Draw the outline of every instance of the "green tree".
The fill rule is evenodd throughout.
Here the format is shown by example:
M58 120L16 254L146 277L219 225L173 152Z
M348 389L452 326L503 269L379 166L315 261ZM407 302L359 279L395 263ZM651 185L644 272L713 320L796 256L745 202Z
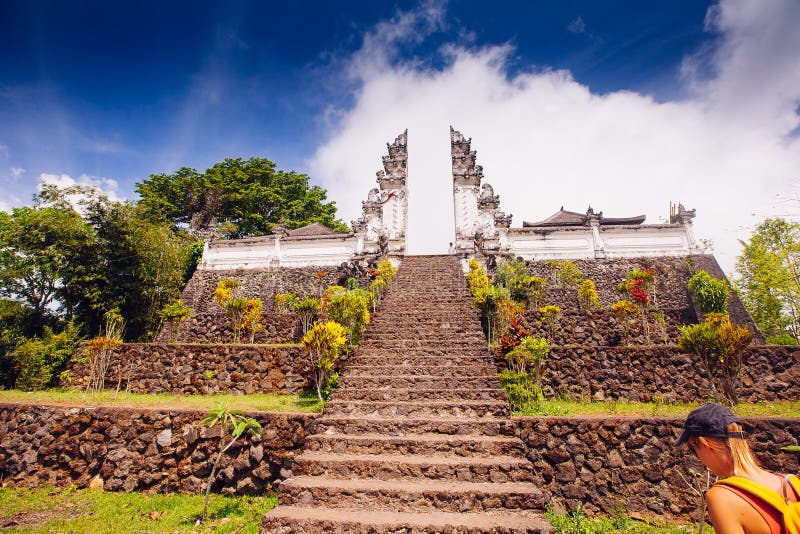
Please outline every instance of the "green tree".
M59 297L64 296L64 278L66 270L81 259L94 240L91 227L86 224L78 213L70 208L58 207L24 207L13 209L11 213L0 212L0 295L25 303L40 316L44 316Z
M746 327L734 324L726 315L718 313L708 313L703 323L679 327L680 335L678 346L681 351L696 354L700 359L701 364L710 383L712 397L722 396L720 400L732 406L738 403L737 390L737 383L742 364L742 354L752 339L752 335Z
M768 341L775 342L786 338L787 334L796 341L800 340L800 224L787 221L781 218L767 219L755 229L749 242L745 243L741 254L737 259L735 285L740 298L757 325Z
M309 176L291 171L278 170L273 162L264 158L236 159L229 158L216 164L202 173L185 167L171 174L154 174L136 185L144 210L155 220L186 224L196 230L207 229L215 219L220 223L232 223L235 227L227 225L226 234L232 237L267 234L274 225L280 223L291 229L314 223L321 223L335 230L347 232L348 229L341 220L335 218L336 206L334 202L325 202L327 192L318 186L309 186Z

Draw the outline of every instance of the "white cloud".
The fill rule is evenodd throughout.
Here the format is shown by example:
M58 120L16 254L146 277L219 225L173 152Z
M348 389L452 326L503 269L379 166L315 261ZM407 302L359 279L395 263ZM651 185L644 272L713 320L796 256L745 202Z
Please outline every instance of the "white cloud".
M578 16L569 23L567 27L567 30L572 33L578 34L585 33L586 29L585 23L581 16Z
M10 175L12 179L16 179L23 175L25 173L25 169L24 168L16 167L11 167L9 171Z
M789 0L765 4L726 0L709 15L709 27L721 33L707 59L714 75L707 79L690 78L695 94L688 100L660 103L629 90L598 96L563 71L524 73L510 77L504 63L514 52L509 45L467 50L450 44L442 50L450 59L445 69L433 71L415 64L390 61L392 44L420 35L417 27L432 28L428 9L396 15L395 34L376 43L375 33L368 34L350 66L361 83L352 108L331 114L340 118L333 136L319 148L310 162L313 177L321 180L347 220L357 217L389 140L407 127L409 131L409 248L412 253L444 252L454 233L448 126L452 125L472 139L487 181L501 197L501 209L514 215L514 224L545 218L560 207L583 212L589 204L609 216L630 216L645 213L652 224L668 216L668 201L682 201L687 208L697 208L696 235L713 241L718 259L729 274L739 250L737 239L746 239L754 224L776 211L775 196L792 190L800 175L800 140L785 135L799 124L795 111L800 95L800 64L794 51L800 49L800 32L791 31L800 21L800 5Z
M5 201L1 199L0 200L0 211L9 212L11 211L12 207L12 205Z

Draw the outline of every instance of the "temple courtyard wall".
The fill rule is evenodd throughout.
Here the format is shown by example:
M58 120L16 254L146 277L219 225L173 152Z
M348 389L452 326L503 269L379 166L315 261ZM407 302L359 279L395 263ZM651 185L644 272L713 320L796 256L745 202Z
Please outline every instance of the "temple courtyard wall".
M200 492L219 446L219 427L207 428L198 423L207 413L199 411L156 410L0 404L0 475L4 485L19 487L54 485L86 487L93 481L109 491ZM514 432L526 445L528 458L535 464L536 482L555 511L579 509L612 514L622 509L628 513L686 520L693 517L699 502L681 476L691 480L690 469L701 471L700 463L684 449L671 446L682 426L682 419L658 417L514 417ZM276 488L279 481L292 475L293 458L301 452L307 436L314 433L315 414L250 412L263 426L261 438L249 436L221 461L221 473L212 489L227 494L257 494ZM755 453L768 469L799 472L798 456L780 451L782 446L795 444L800 431L800 419L743 418L744 427L751 435Z

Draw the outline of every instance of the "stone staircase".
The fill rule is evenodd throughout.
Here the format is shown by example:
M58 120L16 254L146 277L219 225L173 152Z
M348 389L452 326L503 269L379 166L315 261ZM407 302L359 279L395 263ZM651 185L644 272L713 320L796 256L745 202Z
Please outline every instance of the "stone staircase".
M305 451L294 460L293 476L281 484L280 504L263 518L261 533L552 533L552 527L542 518L543 496L533 482L532 466L526 459L522 442L515 437L507 403L501 389L458 260L452 256L406 256L388 295L342 374L341 382L317 423L316 434L307 438Z

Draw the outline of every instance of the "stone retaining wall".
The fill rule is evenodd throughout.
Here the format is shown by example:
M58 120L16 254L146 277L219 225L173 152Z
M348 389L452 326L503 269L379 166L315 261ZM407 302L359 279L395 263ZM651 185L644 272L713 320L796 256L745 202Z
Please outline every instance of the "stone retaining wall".
M28 487L48 485L71 485L86 487L96 477L100 477L104 490L200 493L220 446L220 427L209 428L198 424L207 414L200 411L155 410L111 408L77 408L12 404L0 404L0 477L5 485ZM231 449L233 455L224 455L213 491L229 494L259 494L268 489L275 489L278 481L291 476L292 459L301 450L315 414L259 412L250 414L264 426L260 439L249 435Z
M581 509L585 512L615 514L620 508L630 513L678 519L697 518L698 498L690 492L681 475L690 480L689 468L705 473L705 469L686 447L675 448L671 445L680 433L683 421L670 418L594 418L526 417L514 419L518 426L518 435L526 444L529 458L535 467L535 482L556 511ZM800 419L760 419L742 418L743 426L751 437L749 441L757 457L767 469L787 473L799 473L798 455L779 451L782 446L797 445L800 437Z
M219 392L245 394L272 392L294 393L304 389L308 383L310 367L301 347L290 346L152 343L154 344L124 344L116 349L107 376L106 387L115 389L121 376L121 388L132 392L151 393L215 394ZM72 375L71 386L83 388L88 382L88 368L78 355L70 368Z
M106 490L121 491L200 492L219 443L219 426L209 430L198 423L207 413L198 411L93 408L0 404L0 478L8 486L74 485L84 488L98 474ZM537 484L556 511L581 509L589 513L614 513L621 507L630 513L685 520L694 514L697 502L678 473L688 477L688 468L703 472L703 468L686 447L675 449L672 444L681 430L682 419L658 417L514 417L518 435L527 446L527 456L534 463ZM263 424L262 438L247 437L231 456L224 457L214 491L232 494L253 494L276 488L277 481L291 476L292 461L313 431L316 414L258 412L249 414ZM767 469L790 473L800 473L800 456L780 451L781 446L797 445L800 438L800 418L743 418L742 422L757 456Z
M543 386L547 395L562 395L570 398L619 399L650 401L659 398L667 402L700 402L708 397L708 383L700 367L696 356L683 354L673 345L644 347L554 347L547 359ZM800 399L800 347L755 346L747 350L744 356L738 391L740 401L747 402Z
M640 345L647 343L640 320L631 328L625 340L623 329L609 309L601 310L586 311L564 310L556 322L554 331L551 335L546 324L541 321L541 314L536 310L528 310L525 314L525 322L532 335L545 337L557 345L604 346L614 346L626 344ZM696 317L690 308L664 310L664 327L658 325L651 314L649 322L651 343L663 343L665 339L674 343L679 334L678 326L696 322Z
M233 333L228 316L221 309L217 312L212 311L201 313L193 316L180 325L177 335L172 331L172 323L164 324L155 341L163 343L177 342L182 343L190 342L195 343L229 343L233 338ZM254 343L293 343L299 340L301 333L301 326L299 318L295 315L290 313L282 313L264 312L261 316L261 322L263 329L255 333Z

